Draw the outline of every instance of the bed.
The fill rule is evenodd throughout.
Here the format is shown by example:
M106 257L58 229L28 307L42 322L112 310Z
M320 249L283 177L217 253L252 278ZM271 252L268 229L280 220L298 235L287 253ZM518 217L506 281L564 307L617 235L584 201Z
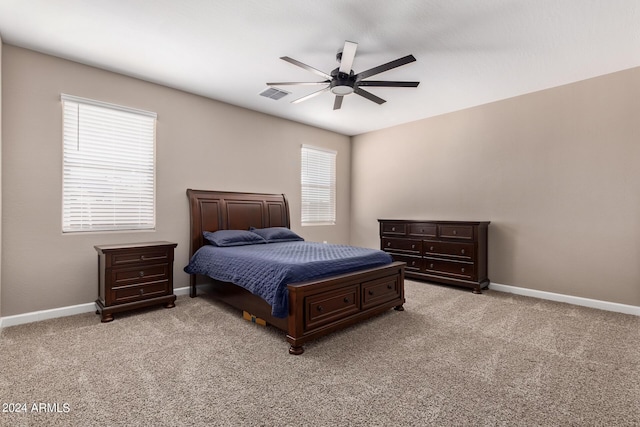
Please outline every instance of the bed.
M392 308L402 312L404 301L404 263L392 262L319 278L314 278L285 284L286 312L278 312L279 308L252 292L227 280L216 280L204 274L190 274L190 297L197 297L197 285L209 284L210 293L213 297L250 314L285 332L291 354L298 355L304 352L304 344L308 341L355 324ZM290 228L289 207L285 195L210 191L187 189L190 209L190 261L200 249L210 249L203 233L224 230L268 229L273 227ZM266 245L256 245L260 249Z

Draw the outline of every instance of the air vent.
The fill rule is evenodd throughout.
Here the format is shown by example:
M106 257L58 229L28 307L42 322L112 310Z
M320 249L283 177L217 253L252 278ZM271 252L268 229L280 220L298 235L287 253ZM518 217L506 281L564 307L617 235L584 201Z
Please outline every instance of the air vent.
M267 88L262 92L258 95L262 96L276 100L278 100L291 93L279 89L273 88Z

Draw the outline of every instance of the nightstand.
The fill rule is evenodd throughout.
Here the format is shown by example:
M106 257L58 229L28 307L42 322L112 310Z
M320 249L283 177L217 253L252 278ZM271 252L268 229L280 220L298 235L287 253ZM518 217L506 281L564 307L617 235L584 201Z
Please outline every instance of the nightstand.
M114 313L160 304L164 304L167 309L175 306L176 297L173 293L173 271L174 249L178 244L164 241L143 243L114 245L100 245L95 247L98 253L99 283L99 297L96 301L97 310L96 314L102 314L101 322L111 322L114 318Z

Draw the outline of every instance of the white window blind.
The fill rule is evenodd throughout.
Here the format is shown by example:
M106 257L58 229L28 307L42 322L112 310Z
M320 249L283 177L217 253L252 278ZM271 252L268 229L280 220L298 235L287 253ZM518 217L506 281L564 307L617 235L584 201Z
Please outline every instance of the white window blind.
M301 225L330 225L335 224L336 216L336 151L303 145L301 151L301 191L302 195L301 206Z
M63 232L134 230L154 229L155 225L155 132L156 114L153 113L62 94L63 112Z

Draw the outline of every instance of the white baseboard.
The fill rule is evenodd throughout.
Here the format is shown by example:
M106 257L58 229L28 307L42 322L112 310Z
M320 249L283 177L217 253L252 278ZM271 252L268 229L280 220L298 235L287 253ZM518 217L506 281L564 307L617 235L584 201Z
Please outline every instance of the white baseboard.
M503 292L549 300L594 308L609 311L640 316L640 307L605 301L591 299L561 294L549 292L494 283L490 283L489 289Z
M0 329L6 327L35 322L50 319L97 311L96 310L96 306L94 302L88 303L71 306L33 312L10 316L0 317ZM174 293L176 296L189 294L189 286L174 289Z
M538 298L594 308L615 312L640 316L640 307L573 296L506 285L492 283L488 286L491 290ZM85 313L94 312L96 309L95 303L90 303L33 312L10 316L0 317L0 329L7 327L61 317ZM174 295L188 295L190 288L188 286L174 289Z
M10 316L5 316L0 319L1 324L0 325L2 328L12 326L50 319L67 316L90 312L94 312L96 309L95 303L86 303L77 305L33 312Z

